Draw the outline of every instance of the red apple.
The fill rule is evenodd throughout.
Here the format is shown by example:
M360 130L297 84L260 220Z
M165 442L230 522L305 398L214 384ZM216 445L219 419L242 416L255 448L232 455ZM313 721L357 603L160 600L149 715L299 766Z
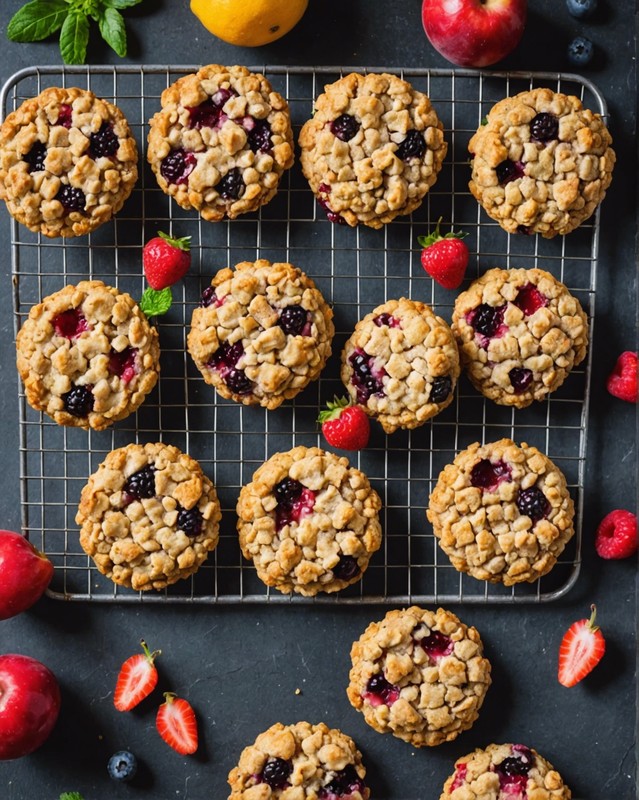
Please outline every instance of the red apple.
M0 620L5 620L18 614L30 607L38 600L47 587L52 577L54 569L52 564L46 556L35 548L26 538L15 532L0 530Z
M422 0L422 22L427 36L434 48L448 60L457 65L468 67L486 67L502 59L516 47L523 33L526 19L527 0Z
M19 758L32 752L43 744L51 732L57 719L60 707L60 690L55 676L45 665L28 656L12 654L0 655L0 760Z

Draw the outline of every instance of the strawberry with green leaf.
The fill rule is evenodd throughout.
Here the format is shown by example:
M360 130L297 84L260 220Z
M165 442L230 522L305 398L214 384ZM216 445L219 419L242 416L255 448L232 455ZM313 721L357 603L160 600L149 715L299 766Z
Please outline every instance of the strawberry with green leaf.
M429 275L443 287L447 289L455 289L459 287L463 279L468 264L469 256L468 246L462 240L467 234L463 232L456 232L452 230L445 235L440 233L440 226L442 219L440 216L434 231L425 236L418 236L418 242L423 248L421 255L421 262L424 269Z

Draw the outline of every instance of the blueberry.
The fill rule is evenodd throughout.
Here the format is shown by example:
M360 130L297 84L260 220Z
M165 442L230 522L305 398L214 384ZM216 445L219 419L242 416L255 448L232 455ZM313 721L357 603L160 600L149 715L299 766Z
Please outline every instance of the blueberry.
M578 19L584 19L592 15L595 11L597 7L597 0L566 0L567 9L570 15Z
M594 47L592 42L584 36L577 36L570 44L567 52L570 63L578 67L586 66L592 61L594 54Z
M501 186L505 185L513 180L523 177L524 173L524 164L521 162L514 162L510 159L506 159L499 164L495 168L498 181Z
M438 404L443 402L448 399L452 390L452 380L450 376L441 376L436 378L435 378L432 384L429 398L429 402Z
M114 780L120 782L127 782L131 780L135 777L137 770L137 758L129 751L119 751L112 755L108 762L107 768L109 776Z
M247 137L248 145L253 152L261 151L268 154L272 153L271 128L266 120L256 120L252 129L248 132Z
M218 192L223 199L232 200L237 200L243 194L245 187L242 170L239 168L234 168L224 175L218 182L215 187Z
M354 137L360 129L360 125L353 116L347 114L343 114L331 122L330 129L335 136L344 142L348 141Z
M217 299L214 287L213 286L209 286L204 289L201 297L200 306L203 307L207 307L213 304Z
M355 557L348 555L340 556L340 559L337 564L333 567L333 575L339 580L350 581L358 575L360 574L360 569Z

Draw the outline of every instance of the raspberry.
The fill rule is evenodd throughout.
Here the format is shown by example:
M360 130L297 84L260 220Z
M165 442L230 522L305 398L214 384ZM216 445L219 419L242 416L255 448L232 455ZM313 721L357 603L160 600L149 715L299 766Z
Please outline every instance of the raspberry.
M609 393L618 398L633 403L637 403L638 395L638 362L637 353L630 351L626 351L621 354L618 359L612 372L609 376L607 380L606 386Z
M637 516L628 510L618 509L611 512L602 520L597 529L595 541L595 547L599 556L605 559L620 559L628 557L634 554L638 550Z

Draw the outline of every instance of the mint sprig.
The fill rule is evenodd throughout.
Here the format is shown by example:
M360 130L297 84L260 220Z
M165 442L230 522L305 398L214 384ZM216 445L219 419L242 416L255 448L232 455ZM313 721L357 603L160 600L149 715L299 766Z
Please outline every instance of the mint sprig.
M82 796L79 792L65 792L60 795L59 800L84 800Z
M121 58L127 54L127 40L125 22L120 10L132 7L138 4L143 0L31 0L14 14L7 28L7 36L11 41L20 42L40 41L60 30L60 51L65 64L81 64L85 63L90 30L90 20L97 22L103 39Z
M166 314L170 308L173 300L171 288L167 287L161 290L155 290L149 286L143 293L139 303L139 307L147 317L154 317Z

